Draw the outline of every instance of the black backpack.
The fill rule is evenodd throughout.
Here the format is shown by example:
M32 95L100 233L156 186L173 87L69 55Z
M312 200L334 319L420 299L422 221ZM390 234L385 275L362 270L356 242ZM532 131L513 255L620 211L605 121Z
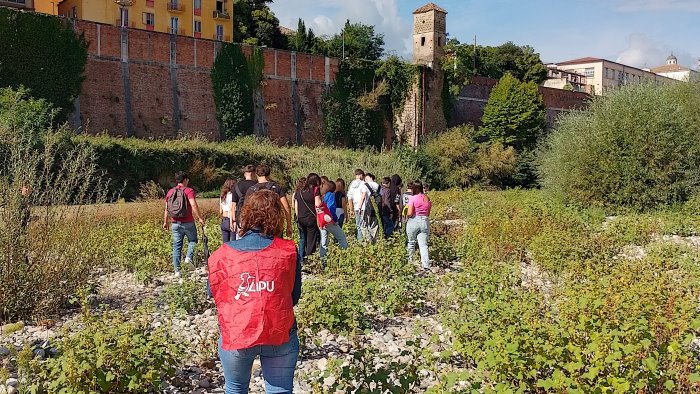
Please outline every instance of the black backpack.
M267 181L267 182L260 184L262 183L257 183L249 188L246 192L246 197L260 190L270 190L276 192L276 193L281 195L282 193L280 191L280 186L276 183L272 181Z
M188 214L188 206L189 202L183 188L175 187L166 202L166 207L168 216L175 219L180 218L186 217Z
M381 195L379 191L381 187L380 184L376 190L371 188L369 184L366 181L365 184L370 193L370 198L373 199L369 201L370 203L368 207L368 212L373 213L378 211L382 205L382 199Z

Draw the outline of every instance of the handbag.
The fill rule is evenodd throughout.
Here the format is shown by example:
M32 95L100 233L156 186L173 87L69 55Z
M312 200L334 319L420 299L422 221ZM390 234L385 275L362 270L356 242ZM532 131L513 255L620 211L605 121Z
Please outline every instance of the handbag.
M335 223L329 209L326 204L323 200L321 207L315 207L315 212L317 224L320 229L324 229L327 225L331 224L335 224ZM310 212L314 212L308 205L302 196L301 200L305 203L304 204Z

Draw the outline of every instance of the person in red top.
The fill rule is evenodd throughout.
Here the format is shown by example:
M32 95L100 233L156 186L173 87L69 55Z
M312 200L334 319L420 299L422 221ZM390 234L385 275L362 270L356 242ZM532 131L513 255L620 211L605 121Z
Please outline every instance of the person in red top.
M194 222L195 215L202 226L204 226L205 222L200 213L196 200L196 194L193 188L188 187L189 183L189 178L185 172L180 171L175 174L175 179L178 184L167 192L165 200L166 201L164 214L163 229L167 231L169 222L171 223L173 254L172 262L176 276L180 276L181 257L184 240L187 236L188 246L184 264L191 269L195 268L192 263L195 248L198 241L196 226ZM177 189L181 189L186 198L185 205L186 211L183 216L173 217L169 210L168 203Z
M285 212L277 192L269 190L261 190L247 196L241 214L241 238L224 244L209 257L209 279L213 296L217 307L220 335L218 350L224 373L226 394L248 393L253 362L259 355L267 393L292 393L294 375L299 349L297 327L293 308L301 296L301 262L294 242L280 237L285 221Z

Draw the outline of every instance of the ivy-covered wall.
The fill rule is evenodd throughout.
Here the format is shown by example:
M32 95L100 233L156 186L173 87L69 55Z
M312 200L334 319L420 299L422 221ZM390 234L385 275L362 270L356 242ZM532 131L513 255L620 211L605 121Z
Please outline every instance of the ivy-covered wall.
M16 87L23 86L29 89L32 96L45 99L59 109L57 121L65 121L73 108L74 99L79 95L87 58L87 42L81 34L76 34L68 21L42 14L26 12L0 7L0 87Z

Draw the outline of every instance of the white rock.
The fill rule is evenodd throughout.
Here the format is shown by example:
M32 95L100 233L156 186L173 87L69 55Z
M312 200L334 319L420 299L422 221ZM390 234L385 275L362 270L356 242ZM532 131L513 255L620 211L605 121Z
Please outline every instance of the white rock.
M321 358L317 363L317 368L322 371L325 371L327 368L328 360L325 358Z

